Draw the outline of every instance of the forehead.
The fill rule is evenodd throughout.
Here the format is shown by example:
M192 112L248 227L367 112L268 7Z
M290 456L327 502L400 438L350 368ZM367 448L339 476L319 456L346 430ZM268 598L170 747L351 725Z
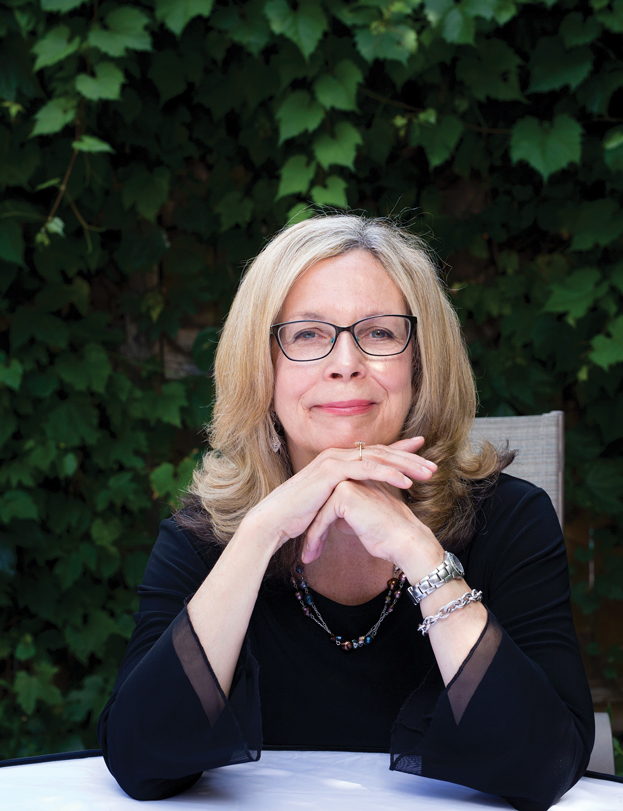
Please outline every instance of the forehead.
M298 317L309 318L349 317L353 320L371 315L385 313L407 313L403 295L382 265L372 254L362 250L354 250L342 255L322 260L311 266L299 279L291 289L284 302L281 315L282 320L291 320Z

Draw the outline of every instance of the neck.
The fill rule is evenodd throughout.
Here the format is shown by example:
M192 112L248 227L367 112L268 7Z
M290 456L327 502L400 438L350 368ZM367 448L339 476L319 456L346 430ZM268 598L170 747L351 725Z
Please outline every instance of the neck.
M387 589L387 582L393 575L393 564L369 554L357 536L339 531L333 528L326 542L324 550L318 559L305 566L305 576L311 588L319 594L344 605L358 605L370 600Z

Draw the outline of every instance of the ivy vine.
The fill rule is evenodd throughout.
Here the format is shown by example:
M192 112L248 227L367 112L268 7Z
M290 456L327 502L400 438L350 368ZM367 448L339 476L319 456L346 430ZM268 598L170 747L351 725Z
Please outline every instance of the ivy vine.
M623 188L623 0L331 0L131 0L6 0L0 7L0 561L0 757L96 746L93 723L109 691L131 629L134 597L158 523L196 463L213 393L209 371L218 334L244 264L276 230L320 205L397 216L432 239L463 322L479 384L482 414L527 414L562 408L567 414L567 525L575 539L574 600L589 619L583 639L595 676L615 685L623 647L589 620L601 609L620 614L623 597L623 216L620 205Z

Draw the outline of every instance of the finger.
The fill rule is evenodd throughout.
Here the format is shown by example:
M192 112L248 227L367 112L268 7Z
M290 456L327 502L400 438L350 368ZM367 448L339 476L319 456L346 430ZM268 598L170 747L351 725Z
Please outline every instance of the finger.
M382 482L405 490L413 485L413 479L406 475L396 466L380 462L376 462L373 458L365 458L361 461L349 462L344 468L346 475L341 475L340 480L349 479L355 481L371 481ZM399 467L407 467L404 463ZM336 486L340 482L336 482Z
M430 468L433 471L437 470L438 466L433 462L423 457L415 455L415 451L420 449L424 445L425 441L424 437L415 437L410 439L400 440L386 447L395 450L409 453L412 457L417 459L419 463Z
M329 534L330 528L329 526L322 535L314 540L306 538L302 554L302 560L303 564L308 564L319 558L323 551Z
M428 479L437 469L437 465L433 462L406 450L402 450L393 446L372 446L364 450L364 458L371 458L382 463L396 467L406 474L421 479Z
M327 502L314 519L307 532L302 555L302 562L305 564L310 563L317 559L321 555L332 526L339 517L333 508L333 505Z
M413 452L423 446L425 442L425 438L421 435L416 437L403 439L390 444L387 447Z

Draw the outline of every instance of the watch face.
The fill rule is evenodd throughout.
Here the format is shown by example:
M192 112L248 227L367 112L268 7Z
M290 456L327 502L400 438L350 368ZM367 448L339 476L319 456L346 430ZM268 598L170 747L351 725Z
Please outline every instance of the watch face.
M454 566L459 573L460 577L464 575L464 569L461 563L457 557L454 554L450 553L451 560Z

